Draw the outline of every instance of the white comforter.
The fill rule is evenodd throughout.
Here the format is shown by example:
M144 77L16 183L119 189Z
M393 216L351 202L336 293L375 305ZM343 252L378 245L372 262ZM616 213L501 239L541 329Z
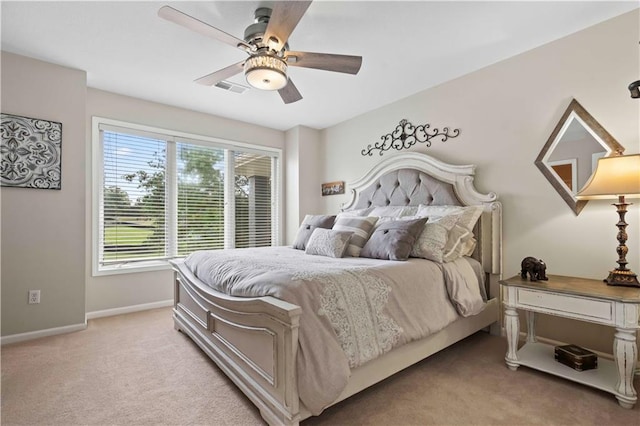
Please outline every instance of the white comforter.
M297 364L299 397L312 414L317 415L337 398L346 385L351 369L363 364L398 346L429 335L442 329L460 316L474 315L484 308L483 276L480 265L472 259L462 258L450 263L440 264L421 259L411 259L404 262L350 257L339 259L307 255L302 251L286 247L261 248L195 252L186 259L185 263L200 280L218 291L235 296L273 296L301 307Z

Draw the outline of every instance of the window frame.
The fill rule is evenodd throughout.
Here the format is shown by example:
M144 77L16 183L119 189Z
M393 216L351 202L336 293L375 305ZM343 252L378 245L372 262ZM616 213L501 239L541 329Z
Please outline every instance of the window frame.
M191 144L224 149L226 166L233 162L233 155L229 155L234 149L269 155L276 159L272 163L272 173L275 183L271 185L272 203L272 246L280 245L282 240L283 226L283 184L283 160L282 149L173 130L144 125L96 116L92 116L91 167L91 234L92 276L96 276L166 270L172 268L167 260L157 260L126 262L106 266L100 264L100 234L102 227L100 217L103 188L104 161L100 126L111 127L126 132L159 136L171 143L167 143L167 182L168 192L176 195L175 162L175 144L177 140ZM234 248L235 219L233 197L233 174L225 178L224 239L224 248ZM176 220L175 212L170 206L167 215L168 230L167 234L168 244L177 244L177 230L172 227ZM168 200L168 206L174 205L178 200ZM228 171L233 172L233 166Z

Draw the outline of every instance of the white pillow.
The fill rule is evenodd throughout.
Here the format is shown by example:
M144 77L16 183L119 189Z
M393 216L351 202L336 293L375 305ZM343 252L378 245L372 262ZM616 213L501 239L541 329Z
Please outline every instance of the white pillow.
M448 232L446 245L443 250L443 262L450 262L462 256L472 254L475 247L475 240L473 237L473 228L480 217L484 209L482 205L474 206L432 206L420 205L418 211L418 215L427 216L432 221L438 218L447 217L452 217L456 220L455 224Z
M380 207L374 207L368 214L369 216L384 217L395 217L412 216L416 214L419 206L382 206Z
M484 210L484 207L480 205L474 206L468 206L463 208L463 213L459 218L457 223L465 228L472 233L475 226L481 215Z
M450 262L462 256L466 247L465 242L472 238L473 234L469 231L456 223L453 228L449 231L446 246L445 244L443 259L446 262Z
M364 209L347 210L343 211L338 214L338 217L342 216L347 217L363 217L368 216L368 213L373 209L371 208L362 208Z
M477 240L473 237L472 237L467 240L467 241L463 243L464 246L462 254L464 256L472 256L477 244Z
M312 233L306 245L305 254L318 255L336 258L342 258L348 246L349 241L353 233L345 231L339 231L321 228L316 228Z
M361 249L365 245L371 234L378 219L377 217L357 217L341 216L339 215L333 227L333 230L352 232L353 234L350 240L346 253L346 255L354 257L359 257Z
M450 230L455 224L456 218L452 216L445 216L445 217L431 221L431 219L426 223L424 229L418 238L412 249L410 256L431 260L440 263L444 262L444 252L448 239L448 234Z
M398 217L392 216L381 216L376 219L378 219L375 226L376 228L380 225L384 223L385 223L398 220L408 220L417 219L421 217L413 216Z
M427 205L419 204L417 215L421 216L434 217L441 217L453 214L462 212L462 206L444 205Z
M484 209L483 205L465 206L450 206L446 205L440 206L434 206L420 205L417 212L417 216L425 216L432 218L454 215L459 215L457 223L469 231L473 233L473 228L480 217Z

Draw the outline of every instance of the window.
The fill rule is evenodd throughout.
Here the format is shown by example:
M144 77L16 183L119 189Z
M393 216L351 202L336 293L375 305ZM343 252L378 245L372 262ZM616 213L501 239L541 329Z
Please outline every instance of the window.
M93 127L94 151L94 274L100 274L166 267L166 259L185 256L196 250L271 246L279 244L279 201L280 150L237 143L124 123L94 117Z

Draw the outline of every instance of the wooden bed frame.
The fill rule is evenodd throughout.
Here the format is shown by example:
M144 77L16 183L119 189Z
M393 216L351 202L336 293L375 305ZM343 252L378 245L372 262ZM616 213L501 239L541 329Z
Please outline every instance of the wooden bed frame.
M296 367L299 319L302 310L297 306L271 297L249 298L234 297L219 293L197 279L181 261L171 261L175 271L174 323L176 329L188 335L206 353L258 408L263 418L270 424L296 424L312 415L299 400ZM387 175L405 169L416 170L451 186L461 205L484 205L484 211L474 230L478 243L473 256L482 263L486 276L488 303L481 313L472 317L460 318L442 330L423 339L402 346L353 370L347 386L334 404L374 384L478 331L490 326L493 333L499 333L499 281L502 269L501 226L501 206L495 193L483 194L476 190L473 183L475 170L473 165L460 166L447 164L423 154L405 153L384 159L362 178L348 185L354 197L344 208L358 206L359 195ZM416 200L411 200L412 205L417 204Z

